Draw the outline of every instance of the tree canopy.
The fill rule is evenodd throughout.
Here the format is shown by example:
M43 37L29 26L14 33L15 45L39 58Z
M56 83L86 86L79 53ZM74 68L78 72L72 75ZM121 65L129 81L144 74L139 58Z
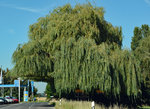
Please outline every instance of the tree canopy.
M49 82L53 82L58 93L75 91L74 90L78 88L84 90L87 94L93 90L98 89L102 91L107 95L111 94L116 97L118 97L122 94L129 96L137 97L140 92L141 79L141 70L139 67L140 63L129 50L121 50L122 42L122 27L115 27L104 19L104 9L101 7L94 7L90 4L82 5L77 5L73 8L68 4L64 6L56 8L53 12L46 16L38 19L38 21L29 27L29 41L23 45L19 45L12 57L13 62L15 66L12 71L20 76L27 77L35 80L39 80Z
M14 71L20 75L32 77L33 74L34 78L36 76L41 76L45 79L44 77L51 77L51 72L54 72L54 63L56 60L56 56L60 53L58 53L61 49L62 44L63 40L67 40L71 39L70 42L71 44L71 40L77 42L84 38L85 39L90 39L95 45L99 45L103 42L108 42L106 43L116 45L120 47L121 47L122 43L122 31L120 27L114 27L109 23L104 20L104 12L103 8L93 7L90 4L86 5L78 5L74 8L72 8L69 4L62 7L60 7L56 9L51 13L45 17L39 18L37 23L33 24L29 27L29 42L25 44L21 45L18 45L18 47L14 53L12 58L14 65L15 63Z

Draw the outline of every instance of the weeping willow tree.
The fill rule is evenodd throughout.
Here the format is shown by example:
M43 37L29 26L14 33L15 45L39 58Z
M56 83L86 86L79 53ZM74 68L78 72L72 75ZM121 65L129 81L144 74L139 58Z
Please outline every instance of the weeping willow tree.
M150 66L149 68L150 64L150 36L147 37L141 40L140 44L139 45L135 51L135 56L140 60L141 64L139 65L141 65L142 73L146 73L142 76L148 76L150 78L148 75L150 74L149 72L150 70Z
M141 71L143 78L142 92L143 92L142 94L145 99L146 97L146 100L145 101L149 103L150 93L150 36L146 36L148 37L143 38L140 42L138 47L136 48L134 53L136 57L140 62Z
M131 47L133 51L136 58L140 61L140 65L141 71L143 77L142 90L143 93L142 94L144 98L148 98L148 100L150 96L149 92L150 93L150 67L149 68L150 64L150 29L149 25L143 24L145 25L143 25L140 27L135 27L134 32L134 37L132 38Z
M121 50L122 42L122 31L121 27L115 27L104 19L104 8L94 7L90 4L82 5L77 5L73 8L68 4L62 7L59 7L49 14L44 17L38 19L37 23L30 25L29 30L29 42L23 45L19 45L13 55L12 59L15 66L12 71L17 75L37 80L40 80L50 82L54 82L57 93L67 93L73 91L77 88L84 90L84 92L90 93L94 89L98 89L102 91L107 95L112 95L118 97L123 93L128 96L137 97L140 90L141 75L140 74L139 63L134 57L130 51L126 50Z
M77 88L83 90L87 93L89 93L96 89L100 90L106 94L107 95L112 95L117 98L122 94L129 96L132 99L136 98L140 93L141 95L141 80L142 82L141 73L140 74L141 70L140 67L139 69L140 63L129 50L122 50L118 48L117 47L114 51L114 45L112 46L105 43L99 44L101 45L96 45L95 41L91 39L80 38L77 42L73 43L75 39L73 38L69 38L66 43L63 39L62 41L61 48L61 50L57 58L58 59L55 63L55 68L54 66L55 72L55 82L57 91L68 92L68 93L75 90Z

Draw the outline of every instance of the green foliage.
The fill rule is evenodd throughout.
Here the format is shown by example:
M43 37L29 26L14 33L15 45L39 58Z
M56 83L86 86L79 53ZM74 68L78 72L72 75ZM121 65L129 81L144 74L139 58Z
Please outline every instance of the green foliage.
M55 84L56 91L61 94L62 93L68 93L75 90L77 87L85 91L83 92L89 93L93 90L98 89L102 91L107 95L112 95L117 98L122 94L135 98L137 97L140 91L141 75L139 66L139 62L133 55L130 51L126 50L121 50L122 40L122 31L121 27L114 27L104 19L104 8L94 7L89 4L83 5L76 5L73 9L69 4L62 7L56 8L53 12L46 16L38 19L38 22L30 25L29 32L29 42L23 45L19 45L13 55L12 59L15 66L12 71L18 75L36 80L40 80L44 81ZM53 87L53 84L46 86L49 87Z
M146 25L142 25L141 28L137 27L134 28L134 36L132 37L131 48L133 51L139 46L139 44L140 40L144 38L149 36L150 34L150 27L149 26L145 24Z
M56 92L55 87L53 82L51 82L47 84L45 92L47 94L47 98L50 99L51 96L55 96L56 94Z
M149 100L150 94L149 95L150 90L150 66L149 68L150 64L150 28L149 26L145 24L146 25L142 25L141 28L137 27L135 27L134 32L134 37L132 39L131 47L134 52L135 57L140 61L140 65L139 67L141 68L141 72L143 77L142 92L142 94L145 100L145 98L148 98Z
M131 96L137 97L138 94L140 94L140 89L141 75L139 65L140 64L132 54L127 50L123 50L117 49L113 51L112 52L112 48L108 45L103 43L97 46L92 40L88 39L82 39L74 44L70 44L72 39L68 39L70 43L67 43L63 41L62 45L61 54L58 58L59 58L55 63L55 82L57 91L62 90L60 91L69 92L76 90L74 89L79 88L83 90L88 93L89 93L93 90L98 89L102 91L106 94L108 95L112 95L116 97L120 96L122 93L126 95Z
M42 76L42 80L48 81L48 79L52 77L52 72L54 72L54 65L56 58L59 53L56 52L60 52L61 46L61 42L69 38L74 38L74 41L78 41L81 37L87 39L91 39L98 45L102 43L103 42L110 43L117 46L121 47L122 43L122 32L121 28L117 27L114 27L109 23L104 20L104 13L103 8L93 7L89 4L86 5L78 5L73 8L69 5L55 9L51 14L46 16L47 17L40 18L39 17L38 22L30 26L29 33L29 42L23 45L19 45L12 57L12 60L15 65L13 71L15 73L18 75L27 77L39 80Z
M28 77L30 79L40 80L42 79L43 81L49 79L48 76L49 78L49 72L51 72L53 70L52 65L53 67L53 63L50 59L50 55L47 52L46 53L44 49L40 48L42 46L40 42L33 41L18 47L16 51L14 52L13 57L13 61L15 64L16 62L15 67L12 71L18 75Z
M143 38L140 43L136 50L135 49L135 54L137 58L141 61L141 66L144 71L142 72L149 72L150 70L150 66L149 68L150 62L150 36Z
M143 38L140 43L136 50L135 51L135 56L138 57L136 58L140 60L140 66L142 70L141 73L143 74L144 82L142 90L143 88L143 96L149 100L150 94L150 36L146 36L148 37Z

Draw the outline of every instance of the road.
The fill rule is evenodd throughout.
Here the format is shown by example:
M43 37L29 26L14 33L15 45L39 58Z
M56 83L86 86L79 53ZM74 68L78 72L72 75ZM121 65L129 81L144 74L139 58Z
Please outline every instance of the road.
M56 109L54 107L48 104L48 102L41 102L37 103L24 103L14 104L10 104L0 105L0 109Z

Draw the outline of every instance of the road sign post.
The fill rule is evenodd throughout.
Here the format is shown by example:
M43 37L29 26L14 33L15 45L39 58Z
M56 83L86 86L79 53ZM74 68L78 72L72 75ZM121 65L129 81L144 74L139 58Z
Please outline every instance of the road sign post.
M28 90L28 98L29 96L29 85L30 81L28 80L27 88Z
M18 90L19 102L20 104L20 78L18 78L19 84Z

